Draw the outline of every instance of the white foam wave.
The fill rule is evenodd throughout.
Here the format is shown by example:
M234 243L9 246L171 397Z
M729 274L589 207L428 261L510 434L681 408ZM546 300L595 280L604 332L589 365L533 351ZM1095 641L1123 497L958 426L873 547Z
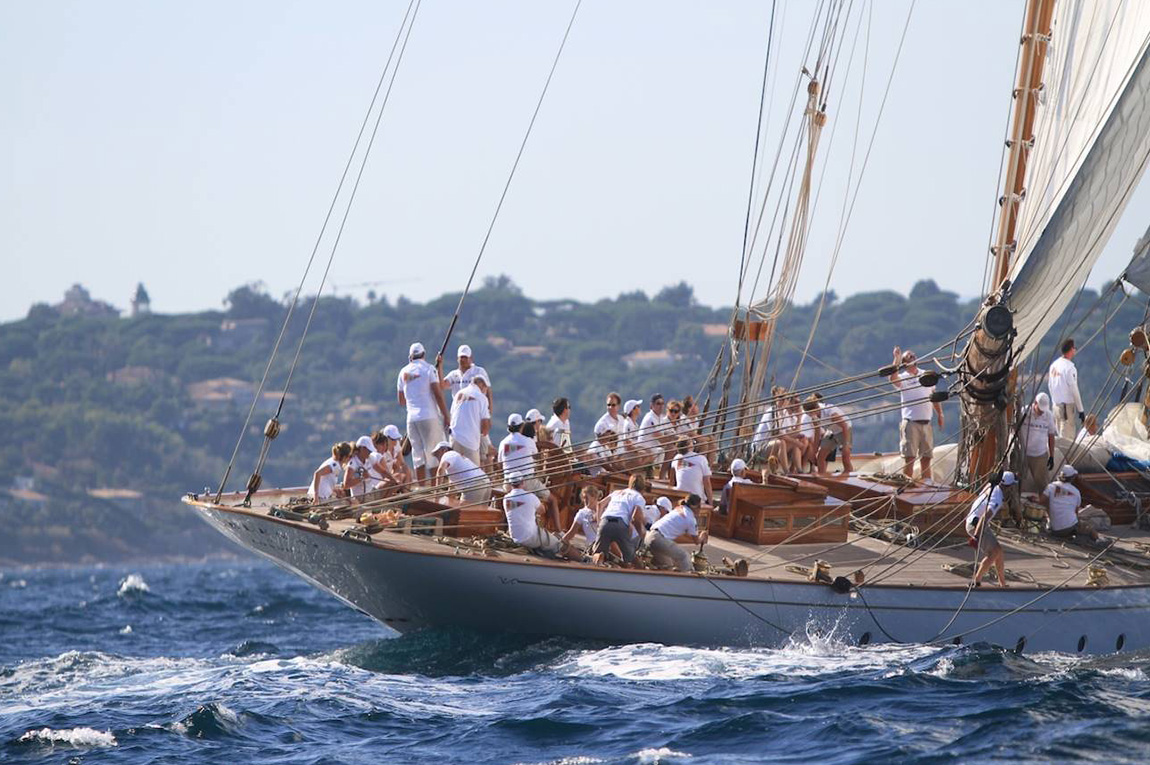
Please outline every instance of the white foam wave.
M1145 681L1149 678L1143 669L1125 667L1101 668L1100 673L1107 676L1116 677L1132 681Z
M135 593L145 593L150 592L150 588L140 574L134 573L128 575L125 579L121 580L117 595L123 597Z
M132 626L129 624L119 630L119 634L124 635L128 635L132 634L133 630Z
M97 747L116 747L118 743L112 733L107 731L100 731L86 727L57 730L46 727L38 730L30 730L24 733L18 740L25 743L38 742L60 745L76 748Z
M690 754L672 750L666 747L656 748L651 748L643 749L636 753L637 762L641 765L658 765L665 763L683 759L692 758Z
M16 579L9 582L9 588L21 589L27 587L27 581L23 579Z

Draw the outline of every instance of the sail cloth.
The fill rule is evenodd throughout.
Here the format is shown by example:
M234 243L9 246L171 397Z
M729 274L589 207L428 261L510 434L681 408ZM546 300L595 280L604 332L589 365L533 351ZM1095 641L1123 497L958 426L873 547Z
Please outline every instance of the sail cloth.
M1056 5L1038 105L1033 147L1029 155L1024 197L1019 206L1016 258L1010 277L1013 284L1010 301L1022 357L1034 351L1085 280L1109 238L1150 157L1150 65L1146 59L1150 33L1150 3L1143 0L1061 0Z
M1123 279L1136 287L1144 293L1150 294L1150 227L1135 246L1134 255L1123 275Z

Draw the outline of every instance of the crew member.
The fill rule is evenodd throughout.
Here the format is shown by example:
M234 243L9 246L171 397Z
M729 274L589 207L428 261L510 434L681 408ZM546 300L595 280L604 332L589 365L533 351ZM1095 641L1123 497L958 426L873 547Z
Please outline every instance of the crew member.
M643 509L646 504L642 491L646 489L646 479L637 473L630 476L628 488L615 491L599 503L603 508L596 542L592 549L595 563L602 564L612 544L616 544L621 554L624 567L630 567L635 556L637 538L631 533L643 534Z
M456 393L452 401L451 414L450 440L451 448L464 456L477 465L482 463L482 450L483 438L490 432L491 416L487 394L489 382L485 374L478 373L470 376L470 382Z
M1058 477L1046 487L1042 494L1048 514L1048 525L1051 536L1058 538L1072 538L1079 535L1086 536L1093 540L1098 540L1098 534L1092 527L1080 521L1078 515L1081 505L1081 494L1076 485L1078 472L1072 465L1066 464L1060 469Z
M598 504L602 494L597 487L592 485L587 485L582 488L580 495L584 505L574 514L572 523L569 529L562 538L562 542L569 543L577 532L581 532L586 540L585 549L589 551L596 541L599 522L599 511Z
M680 505L654 523L645 538L645 544L652 554L655 566L660 569L670 567L680 572L692 572L690 553L675 542L680 536L688 536L693 543L701 546L706 543L708 536L706 531L698 532L695 514L701 504L701 498L692 492Z
M552 556L562 551L567 547L565 543L542 527L540 521L543 511L543 504L537 496L523 487L526 477L522 473L514 471L504 477L512 488L503 498L503 505L507 521L509 534L515 542L535 552Z
M345 496L345 492L342 486L345 466L352 456L353 446L348 442L341 442L332 446L331 456L320 465L313 474L313 479L308 491L309 500L322 502L335 497Z
M937 413L939 429L944 428L944 417L941 404L930 400L935 386L922 386L918 378L919 372L916 355L910 350L903 352L896 346L894 352L895 370L889 378L899 390L901 399L900 450L904 460L903 474L912 478L915 459L920 461L920 478L925 481L932 479L931 464L933 456L933 438L932 415ZM898 370L899 365L905 365L904 369Z
M709 505L714 503L710 478L711 470L707 459L693 450L691 439L682 437L677 443L676 454L672 461L672 466L675 472L676 480L676 489L687 492L706 496Z
M445 441L439 443L435 448L435 454L439 462L437 473L437 482L448 487L450 493L458 496L460 501L470 506L486 506L491 499L492 487L488 476L475 462L465 455L451 448L451 444Z
M357 440L350 459L346 465L344 473L343 486L351 497L360 497L367 493L371 480L368 475L368 464L370 456L376 450L371 437L364 435Z
M1085 415L1079 390L1076 366L1073 362L1077 352L1075 341L1069 337L1061 346L1062 355L1050 365L1048 376L1048 385L1054 409L1054 419L1060 436L1073 440L1078 426L1074 421L1084 422Z
M555 399L552 406L553 414L545 425L551 436L551 441L569 453L572 451L570 423L569 421L571 409L567 397L560 397Z
M1053 418L1050 413L1050 398L1045 392L1040 392L1028 410L1021 425L1020 432L1023 444L1027 477L1026 487L1035 492L1042 492L1049 482L1049 471L1053 469L1055 436L1057 432Z
M843 472L848 474L853 472L853 464L851 459L853 438L853 426L838 406L825 404L820 393L814 392L812 396L819 404L822 433L817 456L817 470L821 473L826 473L828 459L837 449L843 468Z
M734 485L740 483L753 483L750 478L746 476L747 467L746 462L740 458L736 458L731 462L730 467L732 475L731 479L725 484L722 490L719 504L717 510L718 513L724 515L728 513L730 509L730 496Z
M423 481L428 474L427 467L433 471L438 464L432 452L436 444L445 439L445 428L449 426L449 414L440 392L438 372L425 359L425 350L421 343L416 342L411 345L409 351L409 363L400 370L397 379L397 397L400 405L407 409L407 432L411 447L412 460L418 480Z
M990 525L991 520L998 513L1005 501L1003 487L1013 486L1017 482L1014 473L1005 470L999 483L990 483L975 500L965 520L966 531L976 549L984 552L985 556L979 564L974 578L975 586L980 586L982 579L992 566L995 567L1000 586L1007 587L1003 551Z

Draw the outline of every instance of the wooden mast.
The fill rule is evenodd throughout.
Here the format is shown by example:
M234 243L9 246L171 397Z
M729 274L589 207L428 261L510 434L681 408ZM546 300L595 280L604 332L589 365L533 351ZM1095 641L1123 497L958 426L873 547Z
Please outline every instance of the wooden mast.
M964 398L964 430L974 428L966 442L972 446L967 461L966 478L973 484L998 467L1005 440L1005 423L1011 420L1015 373L1007 368L1013 331L1009 318L999 306L994 317L988 315L1002 300L1001 291L1010 273L1015 248L1019 205L1024 197L1028 157L1034 141L1033 131L1038 100L1042 87L1042 74L1050 40L1054 0L1028 0L1020 56L1010 136L1007 145L1009 151L996 240L992 248L995 260L984 309L965 356L966 372L974 378Z

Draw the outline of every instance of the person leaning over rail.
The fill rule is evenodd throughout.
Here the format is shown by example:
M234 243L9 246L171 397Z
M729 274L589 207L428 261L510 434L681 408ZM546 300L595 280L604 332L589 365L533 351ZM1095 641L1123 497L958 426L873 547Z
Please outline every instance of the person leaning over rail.
M1005 471L998 482L992 480L974 502L965 520L965 528L972 546L986 554L981 562L976 561L977 569L974 578L974 586L981 586L982 579L993 565L996 570L1000 587L1007 587L1003 550L990 525L991 521L1005 503L1004 488L1016 484L1016 477L1013 472Z
M382 430L372 434L373 451L369 454L365 464L367 471L367 492L373 492L382 491L399 484L399 480L392 470L389 455L391 448L391 440Z
M601 516L596 542L592 549L595 564L603 564L612 544L618 545L624 567L630 567L635 557L637 542L642 537L634 535L643 533L643 512L646 502L642 493L647 487L646 479L640 474L636 473L630 476L628 488L614 491L600 502Z
M514 471L505 477L512 488L503 498L503 506L510 535L515 542L535 552L553 556L561 553L566 554L568 545L559 538L542 527L540 520L543 513L543 504L535 494L523 487L527 477L521 473Z
M1054 538L1067 539L1083 535L1093 540L1098 540L1098 534L1093 528L1079 520L1078 515L1082 501L1080 492L1076 485L1078 473L1074 467L1068 464L1062 466L1055 481L1050 483L1042 493L1043 503L1047 507L1049 532Z
M438 466L432 451L435 445L446 438L446 429L449 425L449 415L441 394L438 375L434 367L425 361L425 350L421 343L416 342L411 345L409 351L409 363L401 369L397 377L397 396L400 406L406 407L408 436L411 446L411 455L417 479L422 481Z
M1054 466L1054 447L1057 431L1053 418L1050 413L1051 403L1046 393L1040 392L1026 412L1020 430L1022 440L1027 479L1024 485L1036 493L1044 492L1049 482L1049 472Z
M1064 438L1073 439L1077 426L1074 422L1075 417L1083 423L1085 415L1079 390L1076 365L1072 362L1077 352L1075 341L1069 337L1061 346L1061 356L1052 363L1048 372L1048 385L1054 409L1055 422L1059 433Z
M916 354L909 350L903 352L897 346L893 349L895 370L888 379L899 389L901 401L900 439L900 451L904 460L903 473L909 478L913 477L914 462L918 458L921 467L920 478L925 481L932 480L933 437L932 416L937 413L939 429L945 428L942 404L929 400L936 387L920 385ZM896 367L906 365L901 371Z
M353 446L348 442L340 442L331 447L331 456L322 463L313 474L313 478L308 490L309 500L322 502L335 497L344 497L346 493L342 486L345 466L352 456Z
M458 495L459 501L467 505L484 506L491 500L492 486L486 473L473 461L465 455L451 448L451 444L445 441L439 443L434 450L439 463L436 476L437 484L446 486L452 495Z
M680 572L691 572L693 569L689 552L675 541L684 535L700 547L705 544L708 538L707 531L698 532L695 513L701 505L701 499L697 494L691 493L674 509L655 522L645 536L645 546L651 551L656 568L672 568Z

